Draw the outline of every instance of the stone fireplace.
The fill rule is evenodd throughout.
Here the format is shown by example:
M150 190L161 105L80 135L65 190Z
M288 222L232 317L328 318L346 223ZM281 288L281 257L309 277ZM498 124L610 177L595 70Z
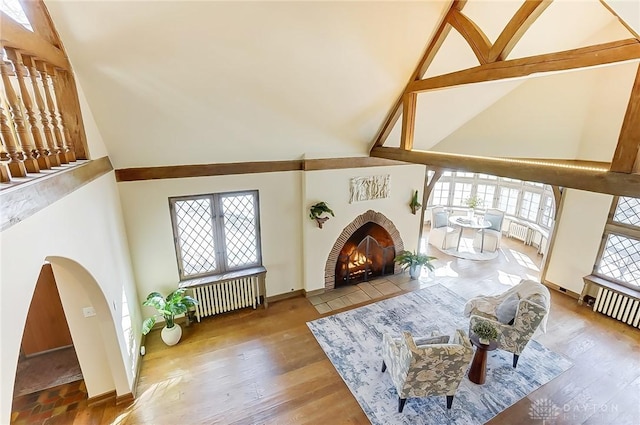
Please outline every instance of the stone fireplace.
M380 276L394 274L395 266L393 259L397 252L404 250L404 245L396 226L386 217L381 213L370 210L359 216L344 228L331 250L325 266L325 290L332 289L339 286L358 283L370 280Z

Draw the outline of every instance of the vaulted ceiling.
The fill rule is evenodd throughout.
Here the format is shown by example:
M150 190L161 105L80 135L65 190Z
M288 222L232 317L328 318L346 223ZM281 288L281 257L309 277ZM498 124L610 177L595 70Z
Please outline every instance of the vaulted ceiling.
M111 158L117 168L166 165L366 155L399 95L404 91L425 48L434 37L452 2L442 1L408 2L198 2L50 1L46 2ZM417 97L414 147L419 149L478 155L611 161L638 66L637 60L586 69L465 85L420 93ZM509 53L508 60L637 37L634 5L585 1L556 1L548 5ZM474 0L465 2L464 11L492 44L523 3L518 0L501 2ZM453 29L442 44L426 72L425 78L449 73L479 65L478 58L461 33ZM400 146L400 119L385 140L385 146ZM605 6L610 6L627 20L622 21Z

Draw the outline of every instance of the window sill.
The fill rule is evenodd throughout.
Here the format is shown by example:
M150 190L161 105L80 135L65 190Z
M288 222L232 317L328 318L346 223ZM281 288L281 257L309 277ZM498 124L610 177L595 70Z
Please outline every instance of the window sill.
M610 280L592 274L582 277L586 288L593 284L599 286L604 287L617 292L621 293L630 297L640 299L640 290L633 289Z
M233 271L217 275L206 276L193 279L183 280L179 282L179 288L190 288L212 284L253 276L264 274L267 272L266 268L262 266L257 266L245 269Z

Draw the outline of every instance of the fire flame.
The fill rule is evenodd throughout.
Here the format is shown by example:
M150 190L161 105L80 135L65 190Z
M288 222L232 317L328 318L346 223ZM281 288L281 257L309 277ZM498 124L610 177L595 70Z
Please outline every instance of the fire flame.
M354 256L351 259L349 263L349 268L358 267L363 265L367 263L371 264L371 260L370 260L363 254L359 252L356 252Z

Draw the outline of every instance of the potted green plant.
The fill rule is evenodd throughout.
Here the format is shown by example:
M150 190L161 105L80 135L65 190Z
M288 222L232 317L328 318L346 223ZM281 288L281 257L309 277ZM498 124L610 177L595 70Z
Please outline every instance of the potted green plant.
M490 322L481 320L477 322L473 327L472 330L478 337L481 344L488 345L491 340L497 339L498 334L497 330Z
M142 305L154 307L158 312L154 315L144 320L142 330L143 335L147 335L155 324L158 317L164 317L165 325L161 332L161 339L168 345L174 345L178 343L182 334L181 326L175 322L175 316L186 313L191 308L195 306L198 302L192 297L185 294L187 288L179 288L172 292L165 298L158 292L151 292Z
M428 268L430 271L434 270L434 265L430 262L438 258L423 254L412 252L406 250L400 252L393 260L405 270L409 269L409 272L411 279L417 279L420 275L421 270L423 266Z
M422 204L418 202L418 190L415 190L415 191L409 204L410 207L413 215L414 213L414 216L420 207L421 209Z
M310 207L310 212L309 217L317 222L318 226L322 229L324 222L330 218L328 217L322 217L322 214L329 214L335 217L334 213L325 202L320 202L315 204Z

